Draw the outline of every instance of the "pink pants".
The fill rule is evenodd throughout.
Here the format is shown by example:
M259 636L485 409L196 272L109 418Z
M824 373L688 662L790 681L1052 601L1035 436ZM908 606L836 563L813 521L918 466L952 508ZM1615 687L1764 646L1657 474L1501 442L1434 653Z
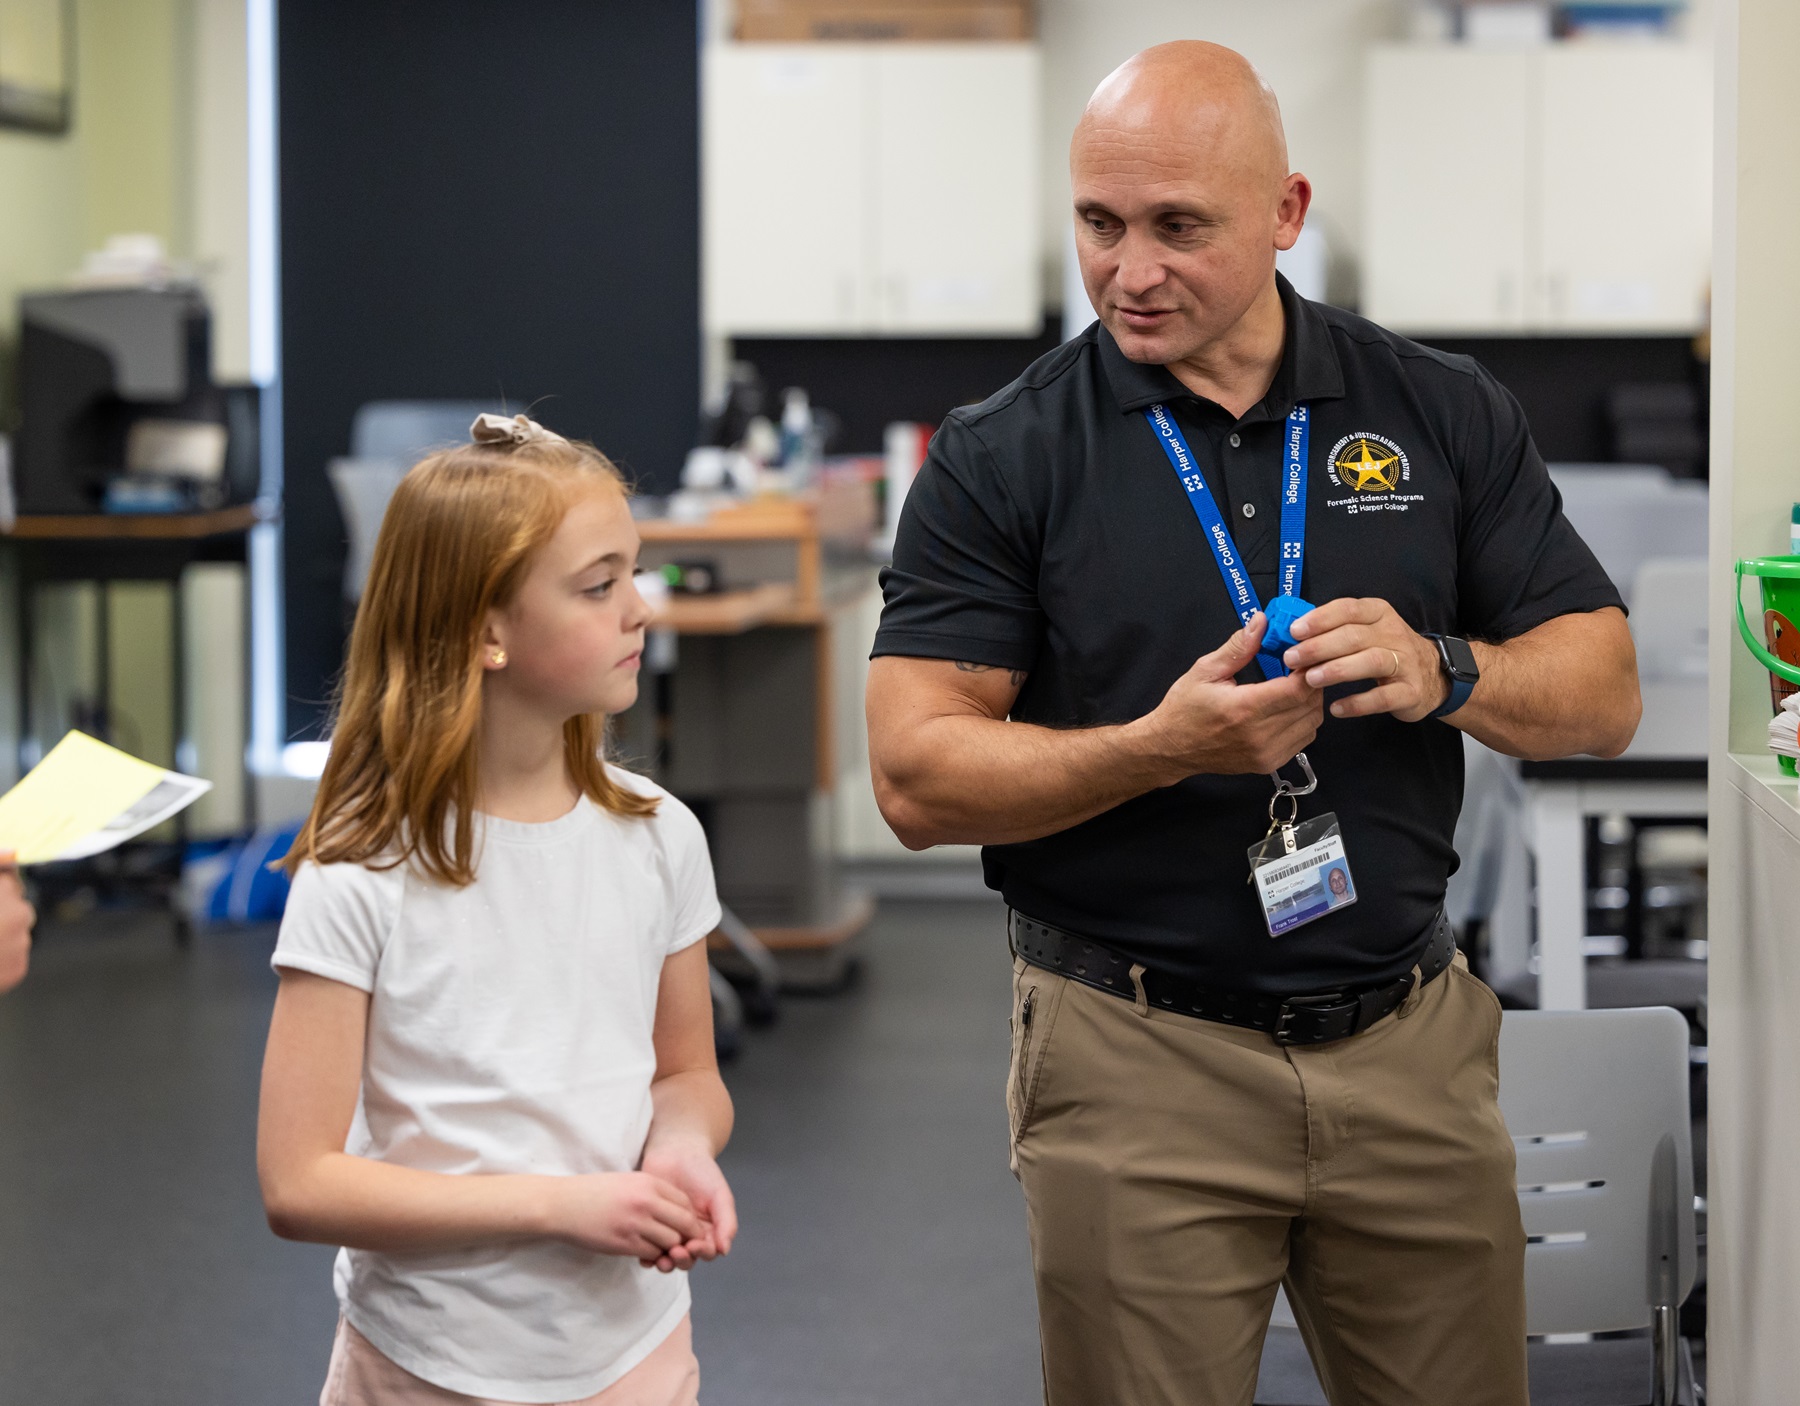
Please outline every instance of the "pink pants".
M392 1362L346 1321L340 1317L320 1406L507 1406L511 1404L466 1395L428 1383ZM685 1316L666 1339L623 1377L598 1393L565 1406L697 1406L699 1366L692 1349L691 1320Z

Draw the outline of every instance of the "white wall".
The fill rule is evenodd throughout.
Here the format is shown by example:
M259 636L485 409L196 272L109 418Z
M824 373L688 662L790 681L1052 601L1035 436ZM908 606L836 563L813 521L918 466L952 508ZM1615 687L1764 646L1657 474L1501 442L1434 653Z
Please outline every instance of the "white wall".
M243 0L192 0L191 66L194 76L190 104L190 253L203 271L213 318L214 375L222 381L241 382L250 380L249 285L249 176L246 6Z
M1778 773L1764 746L1770 706L1768 680L1737 639L1731 565L1735 558L1784 552L1788 507L1800 498L1800 474L1778 428L1800 369L1800 346L1792 332L1800 313L1800 261L1795 258L1793 232L1800 220L1800 13L1793 0L1718 0L1711 487L1710 829L1708 1397L1719 1406L1753 1406L1793 1400L1800 1371L1800 1211L1792 1194L1800 1158L1800 1027L1792 1015L1800 995L1800 952L1793 927L1800 899L1800 789Z

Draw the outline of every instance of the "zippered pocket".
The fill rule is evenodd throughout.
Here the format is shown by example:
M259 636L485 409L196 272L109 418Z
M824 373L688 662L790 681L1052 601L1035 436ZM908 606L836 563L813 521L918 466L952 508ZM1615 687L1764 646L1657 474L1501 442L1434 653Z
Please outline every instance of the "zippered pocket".
M1055 987L1045 988L1042 975L1034 971L1018 979L1024 988L1017 997L1012 1036L1012 1053L1007 1090L1010 1140L1015 1149L1019 1140L1029 1128L1035 1105L1055 1006Z

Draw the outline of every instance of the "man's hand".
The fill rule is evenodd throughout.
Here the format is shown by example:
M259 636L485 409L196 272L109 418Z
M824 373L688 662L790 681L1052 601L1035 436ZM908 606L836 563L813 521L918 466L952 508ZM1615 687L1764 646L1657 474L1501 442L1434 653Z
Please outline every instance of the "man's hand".
M1376 686L1331 704L1332 716L1344 718L1390 713L1406 723L1423 719L1445 701L1449 687L1435 644L1412 630L1387 601L1376 598L1340 598L1317 607L1293 623L1292 632L1299 642L1284 653L1283 661L1315 689L1364 680L1373 680Z
M1323 717L1322 695L1316 685L1297 674L1248 686L1235 683L1235 676L1254 659L1266 628L1266 618L1259 613L1218 649L1202 657L1170 687L1162 703L1140 724L1171 768L1170 781L1196 774L1240 774L1275 771L1313 741Z
M700 1234L669 1249L662 1257L642 1259L643 1265L667 1272L677 1269L688 1270L699 1261L709 1261L728 1253L738 1229L734 1198L716 1160L702 1147L684 1150L667 1147L647 1149L641 1169L661 1179L685 1194L704 1223Z
M23 980L28 970L32 928L36 917L35 909L25 898L12 851L0 852L0 993L10 990Z

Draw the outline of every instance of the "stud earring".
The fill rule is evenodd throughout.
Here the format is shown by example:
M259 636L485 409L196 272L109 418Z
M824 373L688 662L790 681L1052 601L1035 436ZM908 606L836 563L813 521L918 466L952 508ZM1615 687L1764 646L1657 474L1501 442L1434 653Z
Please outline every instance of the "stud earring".
M491 656L491 665L496 668L504 667L507 660L507 653L503 650L495 650Z

